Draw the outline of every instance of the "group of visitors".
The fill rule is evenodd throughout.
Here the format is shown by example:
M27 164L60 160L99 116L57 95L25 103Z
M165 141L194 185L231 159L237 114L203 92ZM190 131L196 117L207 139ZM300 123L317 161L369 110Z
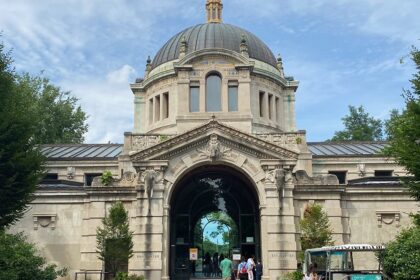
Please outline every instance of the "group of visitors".
M219 265L220 270L221 274L223 280L236 280L234 279L243 280L261 280L262 275L263 273L263 269L262 265L260 261L256 260L254 256L246 257L242 256L241 261L238 265L236 273L235 274L234 269L233 262L228 258L223 258Z
M256 259L254 255L251 255L249 258L242 256L241 262L239 263L237 271L237 279L242 280L261 280L261 278L263 274L263 267L260 261Z
M212 258L208 252L204 255L203 264L203 270L204 276L209 277L220 277L221 275L220 264L223 259L224 259L224 255L222 254L219 256L217 252L213 254Z

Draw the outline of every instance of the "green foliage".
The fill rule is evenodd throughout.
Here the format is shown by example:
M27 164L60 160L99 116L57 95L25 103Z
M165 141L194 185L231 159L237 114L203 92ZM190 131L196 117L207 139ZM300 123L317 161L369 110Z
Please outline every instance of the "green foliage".
M414 48L412 49L411 56L416 66L417 72L410 81L412 85L411 90L405 90L404 95L406 106L400 115L395 113L393 114L387 126L387 130L389 137L389 145L384 151L386 155L387 155L396 159L397 163L405 167L413 177L409 179L405 182L416 200L420 200L420 51Z
M12 224L22 217L27 205L33 198L32 194L43 175L43 158L35 144L34 136L36 129L36 124L34 120L36 113L32 108L31 101L19 90L17 82L17 76L11 66L12 61L8 53L4 53L4 47L0 41L0 149L0 230Z
M145 280L144 276L139 276L135 274L129 275L127 274L129 273L122 272L118 272L116 275L116 276L115 280Z
M414 47L410 54L417 71L411 80L411 90L405 90L403 95L405 99L406 106L400 115L398 111L392 111L390 119L386 125L389 140L389 144L384 151L385 154L396 159L397 163L405 167L412 176L404 180L405 185L408 187L412 195L416 200L420 201L420 97L420 51ZM404 230L395 240L388 244L387 249L383 256L384 268L385 272L395 279L417 279L420 274L420 268L417 263L420 263L420 214L412 214L413 221L415 226L410 229Z
M290 272L286 274L281 278L284 280L302 280L304 276L304 274L303 273L299 271L294 271L296 272Z
M105 186L106 186L110 185L113 181L113 177L111 171L104 171L101 176L101 183Z
M167 135L160 135L159 137L161 142L163 142L169 140L169 136Z
M27 242L25 237L21 234L8 234L3 231L0 231L0 279L17 280L25 279L26 280L53 280L60 276L65 276L67 272L67 269L57 269L56 265L48 265L43 257L39 256L37 251L34 245Z
M87 126L86 122L87 116L77 104L78 100L75 96L71 96L69 92L63 92L59 87L52 85L48 79L44 77L33 77L26 73L22 75L17 76L18 90L27 98L30 105L29 109L34 112L33 120L35 124L34 142L38 144L64 144L82 143L84 139L84 135L87 131Z
M345 129L341 131L337 131L331 141L373 141L382 140L382 121L378 119L373 118L364 110L363 105L357 108L353 106L349 106L349 114L342 118Z
M387 244L386 249L381 255L380 258L382 262L385 274L392 279L397 280L414 280L419 279L420 271L420 226L416 226L411 228L403 230L396 238L395 240Z
M323 210L321 205L317 204L310 204L305 209L303 218L300 222L301 230L301 242L302 250L305 251L306 249L322 247L322 246L333 245L332 232L330 224L327 215Z
M126 267L129 259L133 256L133 244L132 237L133 233L129 230L128 213L124 208L122 202L116 202L110 209L107 217L102 220L103 228L99 227L97 229L97 234L96 238L97 242L97 252L99 255L99 259L105 262L105 266L109 272L114 273L120 271Z

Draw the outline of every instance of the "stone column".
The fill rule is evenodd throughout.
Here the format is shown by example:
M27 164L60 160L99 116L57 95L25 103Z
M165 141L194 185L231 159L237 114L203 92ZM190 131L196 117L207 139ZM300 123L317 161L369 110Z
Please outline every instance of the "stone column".
M261 209L261 227L263 255L264 275L263 279L276 279L286 272L295 270L297 265L296 258L297 245L296 241L295 212L293 202L293 193L294 185L290 166L271 168L266 170L265 188L266 196L266 206Z
M144 95L140 94L141 93L136 93L134 99L134 133L141 133L145 132L145 100Z
M276 96L274 95L272 95L271 100L271 104L269 104L271 107L271 120L275 122L277 121L277 117L276 102Z
M290 109L290 95L286 94L284 95L283 96L283 109L284 123L284 129L286 132L290 132L291 128Z
M170 249L170 226L169 228L170 220L170 207L167 205L165 205L163 210L163 237L162 241L163 245L162 268L162 280L169 280L170 275L169 277L170 255L169 256Z
M178 87L177 91L178 95L178 101L177 103L178 107L178 111L177 109L179 115L184 115L188 113L189 111L189 84L190 82L188 76L188 72L185 70L179 70L178 75Z
M264 92L263 97L263 110L262 114L264 118L269 119L269 106L268 93L266 92Z
M294 189L294 182L292 172L293 167L289 166L285 166L284 169L285 174L284 183L284 195L282 199L281 220L282 248L279 256L281 268L283 272L288 272L296 270L297 266L297 257L298 245L296 241L296 237L297 231L295 217L296 217L296 213L294 205L294 199L293 195Z
M296 269L296 249L297 247L295 238L296 230L294 220L293 191L294 185L289 165L283 168L268 166L266 169L266 177L264 181L264 187L266 195L266 202L265 206L261 208L262 259L264 268L263 279L277 279L282 273Z
M205 77L201 79L200 78L199 93L199 112L205 112L206 110L206 81Z
M164 235L165 231L164 226L164 201L163 197L164 187L163 173L165 168L158 163L149 162L143 166L136 166L136 169L139 173L139 191L137 199L138 203L138 208L135 220L135 232L133 237L134 245L134 255L130 263L130 272L140 275L144 275L146 279L161 279L165 274L165 268L164 263L166 263Z
M240 73L240 77L238 83L238 111L242 113L247 113L251 112L252 103L253 101L251 95L251 80L248 76L246 72L246 70L241 70Z
M295 93L293 92L288 96L290 96L289 103L289 117L290 127L290 131L296 131L296 124L295 107Z
M221 98L221 111L224 112L228 112L228 80L225 78L222 79Z

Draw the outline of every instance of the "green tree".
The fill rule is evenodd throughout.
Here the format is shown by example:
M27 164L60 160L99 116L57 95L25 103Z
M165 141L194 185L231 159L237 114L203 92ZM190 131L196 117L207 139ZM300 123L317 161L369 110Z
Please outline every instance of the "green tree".
M409 189L413 197L420 202L420 51L414 47L411 52L411 57L415 65L417 71L411 80L411 90L404 90L405 107L401 114L394 111L386 125L389 141L388 145L384 150L385 154L395 159L397 163L405 167L411 176L402 181ZM388 243L385 252L380 256L382 261L385 273L393 279L398 280L403 280L418 279L420 272L420 233L420 214L413 215L414 226L401 232L394 241Z
M38 144L65 144L82 143L88 127L86 123L87 116L77 104L78 99L67 92L62 91L59 87L55 86L45 77L30 76L26 73L21 75L17 76L18 89L23 95L27 97L30 102L30 109L36 113L33 120L36 125L36 129L34 135L34 142Z
M342 118L345 129L341 131L336 131L331 141L375 141L382 140L382 120L376 119L369 115L361 105L357 108L353 106L349 106L349 114Z
M404 90L404 96L406 105L405 108L400 115L394 114L391 118L387 126L389 145L384 151L386 155L394 158L398 164L405 167L412 176L405 182L416 200L420 200L420 51L415 48L413 48L411 55L416 67L417 72L413 76L411 80L411 90Z
M132 237L133 233L129 230L128 213L124 208L122 202L116 202L110 209L107 217L102 220L103 228L99 227L97 229L97 252L99 255L99 259L105 262L106 271L114 274L118 272L126 272L127 270L128 261L133 255L133 244Z
M389 119L385 120L383 123L386 136L386 139L389 141L392 133L392 129L394 124L395 121L396 123L397 118L400 117L400 112L396 109L392 109L390 112L390 114Z
M398 280L415 280L419 279L420 271L420 226L416 226L404 230L397 236L395 240L387 244L386 249L380 256L383 266L385 274L391 279Z
M301 243L302 251L305 251L307 249L320 247L328 245L333 245L332 235L332 231L329 220L326 213L323 209L321 205L317 204L310 204L305 208L303 218L300 222L301 230Z
M56 265L48 265L43 257L39 256L37 251L34 245L27 242L25 237L21 234L7 234L3 231L0 231L0 279L17 280L25 279L26 280L53 280L60 276L65 276L67 269L62 269L58 270Z
M33 109L32 103L19 88L17 82L17 76L12 67L12 60L9 53L5 53L3 44L0 41L0 149L0 230L12 224L22 217L27 207L26 205L32 200L36 186L43 175L43 158L35 144L34 136L36 129L36 124L34 121L36 113Z

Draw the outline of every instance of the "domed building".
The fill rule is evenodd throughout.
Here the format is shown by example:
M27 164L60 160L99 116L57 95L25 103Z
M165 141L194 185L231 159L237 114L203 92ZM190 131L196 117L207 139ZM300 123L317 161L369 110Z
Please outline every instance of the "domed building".
M306 206L312 203L321 204L327 213L332 227L335 244L356 243L380 244L390 240L402 226L410 223L409 213L417 206L395 176L406 176L404 169L377 153L385 146L383 142L355 143L307 143L305 132L296 128L295 113L295 96L299 83L290 76L285 76L281 57L275 57L269 47L255 35L239 27L222 22L222 0L206 0L207 22L187 28L169 39L152 59L148 59L144 76L130 85L134 96L134 130L124 135L124 144L45 145L42 150L48 159L48 175L38 188L36 198L25 216L13 229L26 232L41 248L47 259L69 268L71 280L78 271L99 280L98 271L108 270L96 253L96 230L113 202L122 201L130 216L130 228L133 232L134 252L127 265L127 270L150 279L193 279L193 271L200 275L202 258L206 252L201 221L210 213L218 213L229 218L228 245L235 258L241 255L254 255L264 263L263 279L276 279L284 273L296 270L300 248L300 219ZM109 185L104 186L99 176L106 170L111 171L115 180ZM197 261L192 262L194 253L198 253Z

